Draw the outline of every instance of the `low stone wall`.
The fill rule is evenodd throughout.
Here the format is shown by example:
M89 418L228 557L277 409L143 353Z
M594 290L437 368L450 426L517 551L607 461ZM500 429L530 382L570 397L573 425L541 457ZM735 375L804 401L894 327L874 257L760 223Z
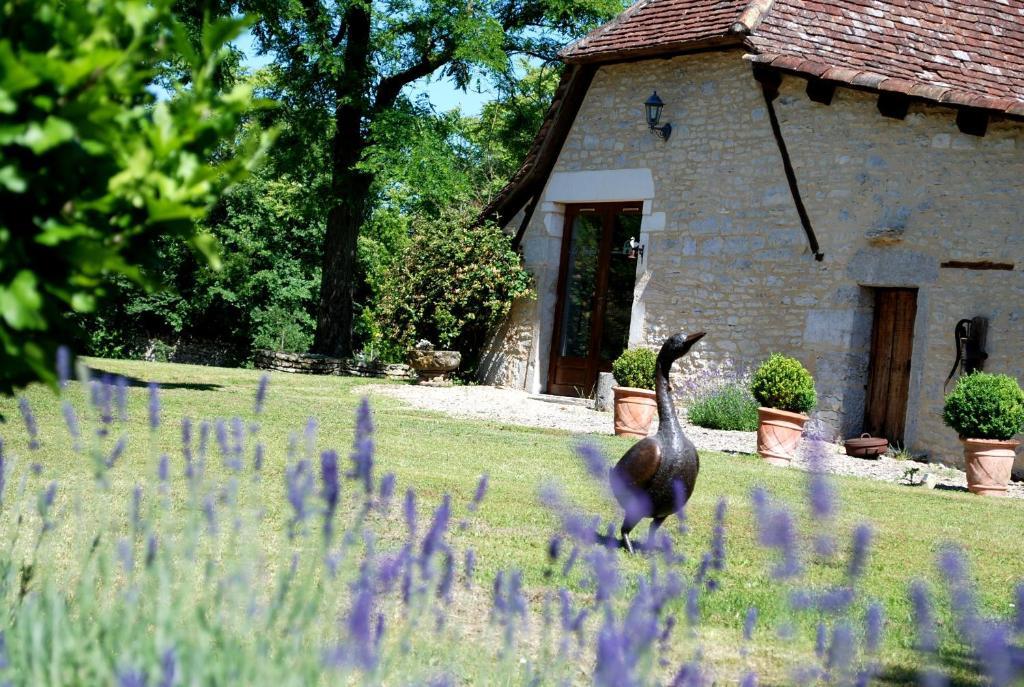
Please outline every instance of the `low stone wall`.
M415 379L415 374L407 365L401 364L367 363L330 357L318 354L277 352L266 350L259 350L254 357L256 368L294 373L326 375L341 375L374 378L386 378L400 380Z

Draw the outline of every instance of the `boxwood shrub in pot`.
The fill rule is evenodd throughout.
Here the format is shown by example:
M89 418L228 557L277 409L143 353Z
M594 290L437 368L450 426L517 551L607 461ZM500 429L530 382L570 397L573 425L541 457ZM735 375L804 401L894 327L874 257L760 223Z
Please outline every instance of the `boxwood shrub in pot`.
M968 487L972 493L983 495L1005 495L1019 441L1012 440L1014 436L1024 431L1024 392L1016 379L1007 375L976 372L961 378L952 392L946 397L943 414L944 423L957 432L963 444Z
M625 350L612 364L612 372L617 384L613 389L614 399L614 421L615 435L646 438L657 409L654 388L656 355L652 350L643 348Z
M798 360L776 353L763 362L754 373L751 380L751 393L759 404L757 448L758 452L767 462L777 465L788 465L795 456L807 417L806 413L816 405L817 398L812 376Z

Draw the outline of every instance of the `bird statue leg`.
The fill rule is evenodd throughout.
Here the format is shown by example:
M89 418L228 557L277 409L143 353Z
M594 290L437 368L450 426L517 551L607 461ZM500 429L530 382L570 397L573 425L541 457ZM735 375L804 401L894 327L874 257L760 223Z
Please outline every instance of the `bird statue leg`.
M631 554L635 553L634 548L629 537L629 535L638 522L638 520L632 519L627 515L623 522L620 532L626 549Z
M648 533L647 541L645 547L649 551L653 551L656 546L656 533L662 525L666 518L655 518L651 523Z

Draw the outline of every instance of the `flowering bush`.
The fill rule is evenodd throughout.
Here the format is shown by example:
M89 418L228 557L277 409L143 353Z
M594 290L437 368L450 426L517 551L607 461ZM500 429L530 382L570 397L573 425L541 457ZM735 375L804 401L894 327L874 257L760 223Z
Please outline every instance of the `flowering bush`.
M758 423L757 404L751 394L747 385L733 382L723 384L703 397L692 402L688 409L688 419L691 424L711 429L745 431L756 431Z
M798 360L778 354L773 354L762 363L754 373L751 382L751 392L758 403L764 407L798 413L805 413L813 408L817 401L813 379L810 374Z
M962 377L952 392L946 397L943 415L945 424L957 431L958 435L965 438L1008 440L1024 430L1024 392L1015 378L1006 375L977 372Z
M648 348L637 348L624 351L612 364L612 372L618 386L645 389L654 389L656 360L656 354Z
M94 493L68 493L56 479L32 488L43 469L33 459L43 437L28 402L19 402L28 441L25 456L0 446L0 598L8 611L0 616L0 681L16 684L176 685L181 684L427 684L486 683L704 686L734 680L747 687L761 683L752 653L757 641L777 638L799 648L801 628L811 627L812 654L787 653L790 684L861 685L883 676L879 653L887 626L883 605L863 593L862 579L869 566L873 531L867 523L854 526L847 546L838 545L838 501L823 467L828 454L821 442L811 437L807 489L808 532L798 526L805 518L762 487L749 494L759 542L770 554L769 574L785 608L778 628L768 626L758 605L739 606L742 632L705 635L701 621L707 599L723 592L723 574L729 564L729 503L718 501L706 551L695 551L684 509L652 539L635 567L624 564L609 513L589 514L552 484L540 496L560 523L547 542L545 585L528 587L521 570L497 568L453 543L486 498L490 480L481 477L473 494L446 494L429 504L413 489L400 490L393 473L379 474L369 404L359 405L352 449L346 460L336 449L318 449L316 420L291 435L287 459L269 454L259 428L268 389L263 377L249 417L226 420L182 420L173 458L155 438L167 421L156 385L147 389L151 475L136 483L119 468L128 442L128 382L122 379L85 380L87 412L76 412L67 386L62 406L69 446L94 477ZM924 683L945 684L939 661L949 634L993 685L1010 685L1024 676L1024 582L1017 589L1018 616L1009 622L985 615L961 551L943 548L937 561L946 586L940 599L920 581L910 584ZM479 673L457 672L446 660L451 645L467 645L480 659ZM608 459L592 446L578 450L590 474L606 487ZM722 668L704 643L739 644L741 665ZM83 517L82 499L101 499L105 507L96 518ZM944 632L937 609L948 600L955 624ZM483 598L487 610L467 619L466 604ZM273 527L272 513L287 514L284 531ZM57 364L64 383L71 365L65 355Z

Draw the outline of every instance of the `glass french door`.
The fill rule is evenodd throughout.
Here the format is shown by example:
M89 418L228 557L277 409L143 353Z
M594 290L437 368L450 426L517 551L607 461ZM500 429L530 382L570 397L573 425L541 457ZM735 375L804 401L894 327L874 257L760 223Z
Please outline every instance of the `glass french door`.
M568 206L566 211L547 392L558 395L587 396L592 392L599 372L611 370L611 363L627 347L637 260L629 256L628 241L640 237L641 203Z

